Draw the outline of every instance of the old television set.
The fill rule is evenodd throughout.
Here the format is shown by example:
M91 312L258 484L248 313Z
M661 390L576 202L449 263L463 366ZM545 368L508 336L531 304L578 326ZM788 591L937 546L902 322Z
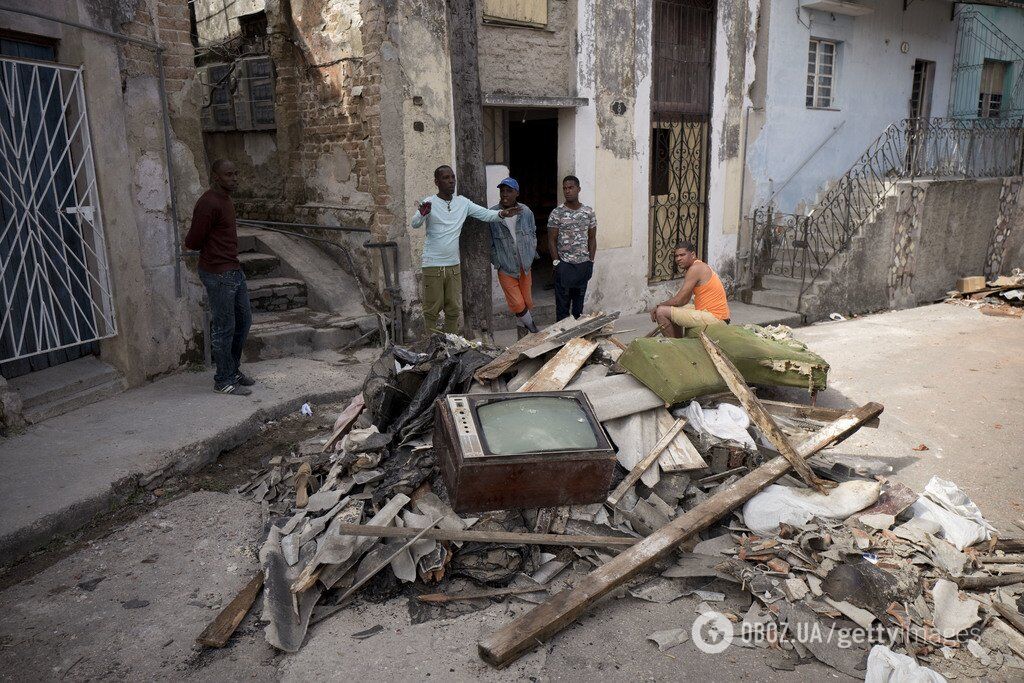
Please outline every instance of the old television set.
M434 445L454 511L466 512L516 508L533 508L589 504L603 501L608 493L616 463L615 452L584 393L579 391L454 394L440 397L435 404Z

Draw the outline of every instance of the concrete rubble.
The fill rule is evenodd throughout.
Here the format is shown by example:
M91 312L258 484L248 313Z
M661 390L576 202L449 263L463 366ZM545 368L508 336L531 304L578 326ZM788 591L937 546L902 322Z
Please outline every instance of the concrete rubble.
M261 505L265 536L259 557L265 582L261 606L267 641L282 651L298 652L312 627L361 599L409 595L424 619L457 617L501 601L542 604L554 589L579 583L638 541L666 527L775 458L778 450L727 393L704 395L670 407L616 362L626 347L614 337L614 315L594 314L560 323L503 351L447 334L410 348L389 347L371 368L360 394L339 417L332 432L301 443L274 459L236 492ZM761 648L771 667L783 671L813 660L852 676L863 677L873 643L889 649L873 656L895 662L907 654L916 664L953 675L981 676L1002 666L1023 670L1024 541L1000 536L966 495L950 482L933 480L921 495L885 477L893 471L884 461L820 452L807 461L826 482L827 495L815 492L792 473L726 511L713 526L679 546L671 556L623 583L614 595L664 605L690 595L702 601L700 611L724 615L741 647ZM614 501L555 508L492 510L463 516L453 511L431 438L435 399L446 394L503 392L532 380L565 343L583 337L596 344L585 363L559 386L588 394L619 455L612 484L638 479ZM796 443L828 428L843 411L764 400L763 405L786 437ZM651 633L649 646L665 651L698 636L681 614L678 627ZM784 343L789 331L776 329L761 338ZM967 544L958 533L966 524L977 536ZM670 433L677 419L685 422L682 432Z

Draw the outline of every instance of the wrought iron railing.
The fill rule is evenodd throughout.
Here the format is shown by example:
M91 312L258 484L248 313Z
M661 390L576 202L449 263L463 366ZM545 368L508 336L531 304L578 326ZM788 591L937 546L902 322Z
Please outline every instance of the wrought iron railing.
M957 11L957 28L952 77L949 113L956 118L989 116L1006 117L1020 116L1024 111L1024 49L975 7L961 5ZM1006 81L1009 75L1014 82L1007 88L999 87L998 102L982 101L982 82L986 69L997 70Z
M800 299L837 255L848 247L853 236L876 216L897 181L912 178L976 178L1018 175L1023 171L1024 126L1021 119L907 119L889 125L847 172L831 186L812 210L806 215L779 213L770 205L753 211L747 285L755 285L764 275L775 275L800 280Z

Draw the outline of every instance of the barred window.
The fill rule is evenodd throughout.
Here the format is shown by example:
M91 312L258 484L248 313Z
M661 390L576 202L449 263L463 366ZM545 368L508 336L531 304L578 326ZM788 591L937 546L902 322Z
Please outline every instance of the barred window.
M231 80L232 64L223 64L210 67L208 73L210 92L210 114L214 126L218 128L227 128L234 127L235 121L231 88Z
M272 77L272 63L269 57L246 60L246 67L248 82L248 91L252 125L257 126L274 124L274 87Z
M1008 62L985 59L982 67L978 109L978 116L982 118L998 118L1000 114L1008 67Z
M837 46L835 42L811 38L809 45L806 96L806 108L832 108L834 103L835 69Z

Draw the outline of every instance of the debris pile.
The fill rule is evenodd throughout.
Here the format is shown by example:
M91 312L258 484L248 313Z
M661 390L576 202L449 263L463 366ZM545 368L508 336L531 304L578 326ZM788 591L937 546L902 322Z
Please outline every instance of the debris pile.
M756 398L746 382L824 389L829 365L780 328L722 327L682 340L640 338L627 347L614 336L614 313L565 320L497 351L454 335L438 335L417 347L389 347L372 366L362 390L339 416L332 432L276 457L239 492L262 502L268 533L260 553L267 641L286 652L299 650L310 626L346 608L356 595L374 600L406 595L413 621L455 616L506 598L544 604L480 640L483 659L500 667L554 634L612 591L659 603L694 595L702 613L718 613L739 631L738 645L764 648L770 665L785 670L812 659L854 676L877 670L916 666L976 674L994 666L1024 666L1024 620L1018 613L1024 582L1024 542L998 538L977 507L954 484L934 478L920 495L886 478L894 469L884 461L822 452L863 426L875 426L883 406L872 403L847 411ZM613 444L618 465L606 500L586 504L456 514L442 475L434 422L436 400L450 395L543 392L580 390ZM680 627L651 634L652 646L664 651L690 639L692 618L681 616ZM869 636L854 644L813 636L831 630L858 629Z
M957 288L948 292L947 302L976 309L985 315L1016 318L1024 318L1024 271L1018 268L1013 270L1011 276L1001 275L986 283L984 278L976 276L958 279Z

